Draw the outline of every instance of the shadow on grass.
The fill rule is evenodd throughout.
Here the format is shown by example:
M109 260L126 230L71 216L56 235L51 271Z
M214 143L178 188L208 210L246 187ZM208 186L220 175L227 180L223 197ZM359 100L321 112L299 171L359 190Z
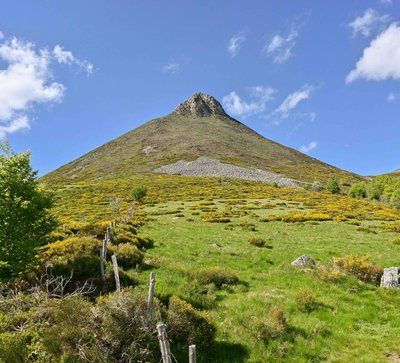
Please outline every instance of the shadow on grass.
M197 346L197 358L198 362L207 362L230 363L241 363L246 362L249 356L249 352L247 348L243 345L235 343L224 342L222 341L216 341L211 346L205 347ZM175 356L178 362L183 362L187 361L188 354L185 347L185 349L182 347L179 348L175 347L177 349Z

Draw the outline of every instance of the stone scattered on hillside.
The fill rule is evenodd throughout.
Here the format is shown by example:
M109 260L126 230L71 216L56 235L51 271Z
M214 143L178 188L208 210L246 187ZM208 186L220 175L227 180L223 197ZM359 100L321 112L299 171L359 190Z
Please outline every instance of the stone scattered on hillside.
M286 187L298 188L299 186L294 180L284 177L278 174L257 169L250 169L236 166L231 164L223 163L217 160L205 157L200 157L193 161L187 161L181 160L175 163L163 166L154 170L157 173L182 175L191 176L200 176L221 177L234 178L255 181L269 183L275 183L279 186Z
M315 261L311 256L307 255L303 255L299 257L292 262L291 265L304 267L309 268L314 268L316 265Z
M201 117L215 115L228 117L220 103L213 97L203 93L196 93L184 102L177 106L173 113L181 115L191 115Z
M381 287L390 288L400 288L400 268L398 267L392 267L388 268L385 268L381 280Z

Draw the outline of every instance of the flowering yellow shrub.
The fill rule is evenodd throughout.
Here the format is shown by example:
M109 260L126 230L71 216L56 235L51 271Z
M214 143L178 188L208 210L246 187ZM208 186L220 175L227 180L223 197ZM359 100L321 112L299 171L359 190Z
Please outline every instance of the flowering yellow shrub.
M332 216L328 214L324 213L316 212L292 212L282 217L281 220L286 223L302 222L309 221L327 221L332 220Z
M343 257L334 259L334 264L339 267L342 271L355 276L359 279L363 281L368 282L378 283L383 273L383 269L380 267L369 262L368 258L364 256L348 255Z

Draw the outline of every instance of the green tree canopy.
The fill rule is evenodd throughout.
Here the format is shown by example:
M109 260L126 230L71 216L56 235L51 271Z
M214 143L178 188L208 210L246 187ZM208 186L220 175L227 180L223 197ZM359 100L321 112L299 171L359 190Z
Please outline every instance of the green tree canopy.
M29 152L19 153L13 152L6 141L0 141L0 273L2 277L14 276L25 269L27 265L33 261L36 254L36 248L47 242L46 236L55 228L56 224L54 217L50 214L49 209L52 205L52 199L50 194L41 189L37 180L37 172L32 170Z
M338 182L334 179L329 179L326 185L327 192L328 191L332 193L332 194L336 194L340 193L341 190Z

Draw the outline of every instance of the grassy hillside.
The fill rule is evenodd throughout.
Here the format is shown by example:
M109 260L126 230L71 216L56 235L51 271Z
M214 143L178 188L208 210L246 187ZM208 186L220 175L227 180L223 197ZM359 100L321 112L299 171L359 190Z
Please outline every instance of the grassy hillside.
M399 212L379 204L327 193L285 188L275 188L264 184L239 180L225 180L222 184L219 178L200 178L161 175L155 176L138 176L119 180L83 181L58 187L56 212L63 223L63 229L87 230L91 223L111 220L117 216L109 203L112 198L121 198L120 217L124 216L132 202L129 195L131 188L142 184L148 187L147 203L137 209L144 222L138 233L150 236L155 242L154 248L147 249L142 267L133 269L125 268L125 272L143 289L147 288L149 271L157 273L156 297L167 306L170 296L178 296L200 309L208 311L217 328L216 343L206 347L199 346L199 361L222 362L347 362L352 360L366 362L387 362L389 357L400 358L397 340L400 323L400 296L399 292L379 288L374 281L364 281L332 264L333 259L349 255L366 256L379 268L399 265ZM201 283L205 269L218 277L222 273L229 273L238 279L238 283L221 285ZM317 268L313 270L293 268L290 264L295 258L304 254L310 255L316 260ZM186 360L186 351L172 341L171 349L180 362ZM250 242L256 238L263 240L265 244L260 248Z
M205 156L239 166L257 168L282 174L293 179L312 182L316 180L325 181L331 177L347 181L359 179L360 177L326 164L290 148L281 145L265 138L241 123L233 119L224 113L200 115L196 113L183 113L174 112L166 116L152 120L118 138L111 141L68 164L45 176L43 180L53 183L58 180L85 180L89 179L129 177L141 173L151 173L155 168L181 160L191 161L201 156ZM214 104L220 105L214 100Z

